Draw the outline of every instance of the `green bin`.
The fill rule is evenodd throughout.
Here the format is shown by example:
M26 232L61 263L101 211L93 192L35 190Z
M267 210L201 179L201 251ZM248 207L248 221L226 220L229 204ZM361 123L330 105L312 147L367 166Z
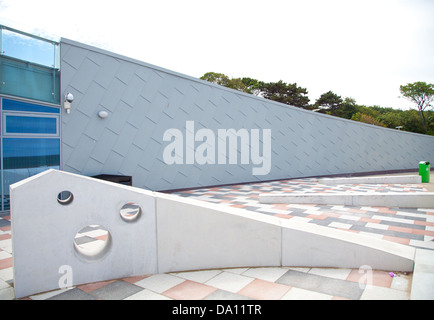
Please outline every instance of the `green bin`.
M419 174L421 177L422 183L429 183L430 181L430 162L426 161L420 161L419 164Z

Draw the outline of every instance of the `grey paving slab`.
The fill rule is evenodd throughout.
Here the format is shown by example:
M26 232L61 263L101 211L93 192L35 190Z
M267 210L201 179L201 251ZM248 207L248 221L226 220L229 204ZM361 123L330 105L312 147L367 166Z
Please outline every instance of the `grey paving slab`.
M330 278L293 270L289 270L275 282L282 284L307 290L314 291L334 296L346 298L354 300L358 300L364 291L359 287L358 283L354 282Z
M77 288L72 288L74 289L69 290L57 295L51 297L45 300L96 300L96 298L89 294Z
M121 280L111 283L96 290L92 291L92 296L99 299L108 300L121 300L126 298L138 292L143 290L143 288Z

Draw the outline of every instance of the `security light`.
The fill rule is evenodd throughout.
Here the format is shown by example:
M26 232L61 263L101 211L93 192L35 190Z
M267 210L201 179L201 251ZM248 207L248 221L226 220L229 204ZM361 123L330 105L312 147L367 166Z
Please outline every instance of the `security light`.
M72 93L68 93L65 95L64 102L64 108L68 114L70 113L71 105L74 99L74 97Z

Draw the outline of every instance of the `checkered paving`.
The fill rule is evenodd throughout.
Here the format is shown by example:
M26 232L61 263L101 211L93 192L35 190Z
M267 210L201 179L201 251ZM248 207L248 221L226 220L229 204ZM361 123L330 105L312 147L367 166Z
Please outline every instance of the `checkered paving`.
M421 247L434 250L434 208L400 208L309 204L265 204L259 203L259 195L266 193L313 193L364 192L368 193L389 192L422 192L427 191L422 184L350 184L330 186L320 184L317 179L300 179L296 180L289 180L208 188L179 192L175 193L181 196L261 213L285 219L290 219L363 234L416 247Z
M357 269L269 267L271 268L247 268L208 270L139 276L81 285L40 294L24 298L31 300L59 299L90 300L241 300L249 299L266 300L339 299L362 300L384 299L405 300L409 299L412 274L371 270L364 273ZM324 205L260 204L258 200L259 194L270 192L374 192L417 192L426 191L423 185L348 185L330 186L320 185L316 179L302 179L209 188L179 192L177 195L262 213L285 219L291 219L364 234L413 246L434 249L434 208L407 208L359 207ZM0 300L13 299L13 265L10 217L8 212L0 214ZM75 240L76 244L84 249L93 247L107 237L106 233L97 226L91 226L77 234ZM363 281L370 279L368 287Z
M412 274L368 270L361 272L355 269L311 268L291 268L271 267L269 268L244 268L198 271L149 275L92 283L30 296L22 300L253 300L369 300L378 299L409 300Z

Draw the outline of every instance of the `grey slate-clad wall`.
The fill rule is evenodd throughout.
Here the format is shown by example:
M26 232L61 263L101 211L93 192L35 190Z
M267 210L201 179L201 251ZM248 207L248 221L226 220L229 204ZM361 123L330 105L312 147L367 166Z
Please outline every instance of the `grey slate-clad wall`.
M378 127L316 113L285 105L229 89L132 59L66 39L61 39L61 82L62 94L72 92L75 98L69 115L62 111L62 170L90 176L101 174L132 175L134 186L154 190L163 190L300 177L406 169L416 169L420 160L434 161L434 137ZM270 170L268 174L253 175L252 169L261 166L250 161L241 163L241 145L236 164L219 164L217 160L219 155L217 136L220 129L246 129L252 142L254 138L253 130L259 131L261 154L266 154L263 148L266 144L265 132L271 128ZM203 128L210 129L216 136L215 164L201 164L193 159L193 164L186 164L189 150L184 150L183 164L167 164L162 155L172 142L162 139L168 129L178 129L183 135L184 148L188 143L187 122L194 125L194 133ZM108 117L104 119L98 117L98 111L107 111ZM200 141L196 141L195 149L204 144Z

